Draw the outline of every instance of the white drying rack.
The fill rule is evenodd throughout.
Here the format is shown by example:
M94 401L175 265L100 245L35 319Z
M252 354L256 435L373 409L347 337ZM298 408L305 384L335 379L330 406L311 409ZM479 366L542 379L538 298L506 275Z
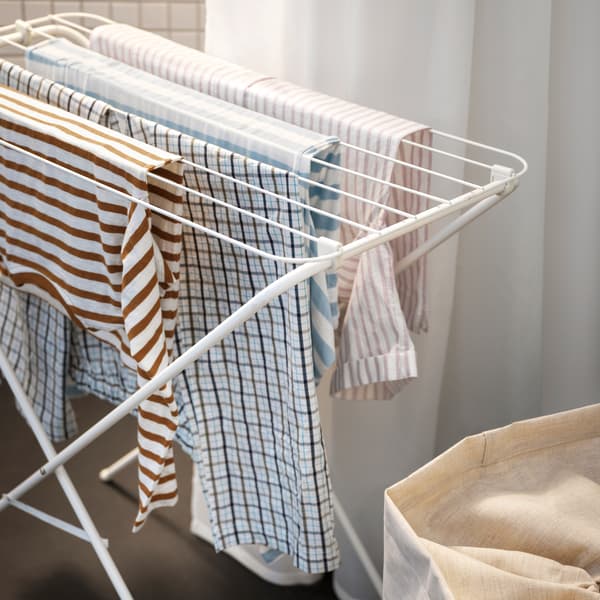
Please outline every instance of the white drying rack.
M446 217L454 218L396 265L397 273L406 268L514 191L527 169L525 160L513 153L432 129L434 141L431 147L407 140L402 143L416 146L444 164L444 168L428 169L348 144L343 145L357 152L363 152L379 160L391 161L410 169L416 169L446 185L457 186L461 191L446 197L430 194L374 178L366 174L330 165L348 174L373 180L383 186L392 186L421 197L434 206L413 214L389 207L374 200L339 191L357 202L363 202L396 215L399 221L381 230L374 230L365 224L327 213L330 217L365 234L345 246L324 237L319 238L230 204L225 200L184 188L187 192L267 225L318 243L319 256L301 259L273 254L255 246L175 215L168 215L188 226L266 259L297 264L293 269L263 289L175 360L166 368L60 452L56 452L4 352L0 348L0 367L27 422L46 456L46 463L0 499L0 510L13 506L51 525L90 542L120 598L132 597L107 548L108 542L100 536L63 465L136 408L141 401L164 385L274 299L294 286L316 274L339 266L343 261ZM60 36L87 47L90 29L82 24L112 23L109 19L84 13L62 13L0 27L0 43L24 50L34 41ZM81 525L77 527L19 501L23 495L53 472L56 476ZM336 514L376 590L381 596L382 580L334 493L333 501ZM106 481L136 457L135 450L101 472L101 478ZM234 179L235 184L245 186L283 201L298 204L295 200ZM455 174L464 172L466 167L487 175L484 183L478 183ZM480 151L493 155L493 161L483 162L463 155L472 151ZM187 165L229 180L233 178L187 161ZM437 143L457 144L463 152L435 147ZM1 139L0 144L24 153L28 152ZM326 186L299 177L305 184ZM321 210L303 205L308 210L323 214ZM129 197L132 202L142 201Z

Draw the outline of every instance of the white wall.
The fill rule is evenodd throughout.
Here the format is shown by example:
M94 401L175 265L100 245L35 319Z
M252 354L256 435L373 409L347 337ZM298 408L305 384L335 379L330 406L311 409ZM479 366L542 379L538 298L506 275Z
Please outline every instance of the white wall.
M539 414L542 394L542 316L548 103L551 3L546 0L506 1L480 0L476 5L468 133L471 138L519 153L529 162L529 170L518 191L461 233L457 263L455 299L441 399L437 449L441 451L465 436Z
M593 0L579 0L573 3L558 0L553 3L551 74L549 93L550 105L548 128L547 192L546 196L543 333L543 412L550 413L569 407L575 407L600 401L600 150L598 142L600 138L600 38L597 33L600 22L600 2Z

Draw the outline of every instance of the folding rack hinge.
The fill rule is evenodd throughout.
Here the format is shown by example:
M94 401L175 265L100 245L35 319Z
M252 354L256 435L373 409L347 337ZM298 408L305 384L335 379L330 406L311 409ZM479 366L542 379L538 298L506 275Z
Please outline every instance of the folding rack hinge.
M502 193L505 194L511 193L517 186L516 180L513 179L515 175L515 170L511 168L501 165L496 164L492 165L490 178L491 182L495 182L499 181L508 180Z
M320 236L318 240L317 250L320 257L323 256L334 255L331 260L333 270L338 268L340 262L343 250L343 245L340 243L324 236Z
M15 28L16 32L20 35L21 39L21 43L26 46L29 46L31 42L31 37L33 32L33 28L30 23L27 22L20 19L15 20Z

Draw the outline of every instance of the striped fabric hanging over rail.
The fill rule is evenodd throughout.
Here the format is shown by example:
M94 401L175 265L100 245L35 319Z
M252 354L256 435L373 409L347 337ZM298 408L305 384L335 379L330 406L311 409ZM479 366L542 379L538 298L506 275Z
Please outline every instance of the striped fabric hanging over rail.
M171 183L149 184L147 174L151 171L175 183L183 182L180 157L130 139L0 85L0 138L30 154L4 144L0 145L0 276L14 286L43 298L70 317L78 325L119 349L124 364L136 371L140 386L156 375L170 360L178 304L181 225L172 219L152 212L149 207L133 201L131 197L181 215L182 196ZM169 383L141 403L138 410L139 484L140 507L133 531L141 527L151 509L178 501L172 445L178 414Z
M247 69L128 25L115 24L97 26L90 35L91 49L174 82L251 110L324 135L336 136L343 142L420 167L430 168L431 154L424 149L403 144L405 139L426 146L431 145L431 130L425 125L362 106ZM331 382L331 391L334 396L347 399L388 399L394 397L408 380L417 376L416 353L409 332L422 333L428 329L426 302L426 262L424 257L396 276L393 264L427 240L427 228L423 227L345 262L338 269L340 325L337 335L335 370ZM344 168L366 174L366 178L346 172L341 182L341 189L361 197L379 201L389 207L414 214L429 208L428 202L421 194L429 191L429 176L421 171L344 145L340 153L340 163ZM398 220L383 209L378 209L341 194L339 215L379 230ZM342 224L339 241L345 244L357 239L357 230ZM388 183L402 185L405 189L388 187Z
M300 199L304 204L338 215L340 200L335 189L339 184L341 174L330 167L340 161L339 140L334 136L326 136L259 114L176 84L76 45L63 38L38 43L26 52L26 67L37 74L106 102L115 108L141 116L193 137L279 168L288 170L307 179L298 188L301 193ZM311 294L312 346L315 378L318 382L326 370L335 360L334 330L338 319L337 292L337 277L334 271L314 275L310 280ZM305 233L337 240L340 230L338 220L329 216L305 211ZM317 242L309 241L308 246L311 256L318 256ZM319 183L326 184L330 189L318 188ZM312 160L321 159L324 165Z

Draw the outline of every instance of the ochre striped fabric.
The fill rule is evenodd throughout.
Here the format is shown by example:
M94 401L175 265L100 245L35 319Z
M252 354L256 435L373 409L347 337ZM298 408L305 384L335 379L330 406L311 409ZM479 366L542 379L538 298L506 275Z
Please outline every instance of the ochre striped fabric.
M181 245L181 224L131 200L131 196L176 214L181 214L182 197L173 183L182 183L182 165L179 157L133 140L0 85L0 138L36 155L31 156L0 144L0 275L18 288L42 297L70 317L78 325L119 349L124 363L136 371L140 386L156 375L170 361L177 310ZM152 508L177 503L177 490L172 445L178 417L170 382L141 403L138 410L139 486L139 510L133 530L140 529ZM170 181L157 183L147 177L150 170Z

